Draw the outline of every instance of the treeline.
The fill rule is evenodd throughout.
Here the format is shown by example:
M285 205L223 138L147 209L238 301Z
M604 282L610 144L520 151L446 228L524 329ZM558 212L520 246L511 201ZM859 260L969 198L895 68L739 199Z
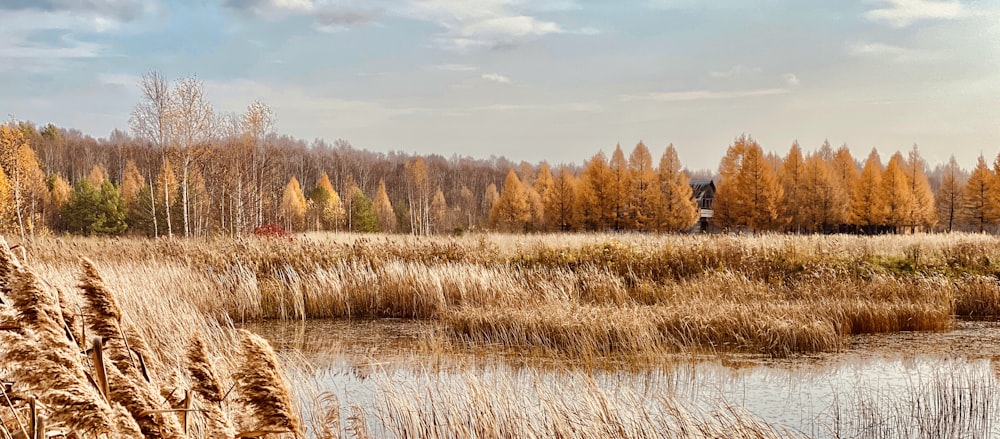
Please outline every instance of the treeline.
M216 114L204 97L201 81L186 77L171 84L155 72L141 79L142 99L131 114L129 132L115 131L106 139L94 139L74 130L12 121L0 127L0 230L25 234L53 231L83 234L169 236L199 236L246 233L278 225L289 231L330 230L432 234L471 230L497 230L517 232L634 230L664 232L687 231L700 218L688 177L671 144L656 162L642 141L627 156L619 144L609 158L600 152L580 166L516 163L503 158L481 159L370 152L356 149L344 140L307 142L275 133L273 111L263 102L252 102L243 114ZM741 136L730 146L719 167L712 225L721 230L815 232L895 232L925 230L992 230L1000 220L1000 157L990 168L982 156L970 175L953 160L930 171L915 146L906 156L896 152L885 166L874 148L863 164L854 159L845 145L835 150L827 143L806 155L795 143L784 157L764 151L751 137Z

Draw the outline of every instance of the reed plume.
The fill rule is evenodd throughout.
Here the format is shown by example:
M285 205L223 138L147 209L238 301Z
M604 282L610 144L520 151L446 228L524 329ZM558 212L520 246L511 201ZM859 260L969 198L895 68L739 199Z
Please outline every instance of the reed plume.
M150 377L145 360L150 357L150 350L142 337L132 328L126 329L122 321L122 313L113 294L108 288L93 262L86 258L82 260L83 272L80 278L80 284L86 304L85 308L90 316L88 322L91 330L106 342L105 350L112 366L108 368L108 379L111 390L111 398L121 403L131 414L146 438L155 439L170 439L183 437L182 429L175 414L164 410L157 402L161 392L159 386Z
M236 381L239 394L238 401L249 409L257 423L253 428L259 432L290 432L297 436L301 435L299 418L295 411L287 383L281 374L279 362L270 344L261 337L240 328L239 332L242 351L242 364L234 377Z
M49 420L62 423L74 433L88 435L111 435L115 437L127 437L127 430L120 429L119 425L129 425L130 419L122 418L99 393L83 362L83 356L76 345L65 333L56 294L44 286L33 272L19 263L5 243L0 240L0 281L17 313L13 323L19 327L12 331L0 331L0 342L5 348L0 351L0 360L8 370L8 376L51 410ZM126 436L118 436L124 431Z
M190 343L187 353L187 368L192 378L192 391L204 402L202 412L205 417L208 430L208 437L212 439L233 439L236 433L232 424L222 411L221 406L224 396L216 371L209 360L204 341L200 334L196 334Z

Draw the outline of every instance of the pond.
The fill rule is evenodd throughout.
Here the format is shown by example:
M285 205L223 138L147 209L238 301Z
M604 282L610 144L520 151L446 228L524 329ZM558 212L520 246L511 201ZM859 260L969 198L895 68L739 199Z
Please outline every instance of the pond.
M355 406L371 414L363 422L371 432L397 431L386 424L415 423L415 418L470 419L468 414L456 414L464 407L491 405L490 419L512 418L511 422L543 422L546 413L589 413L595 403L610 404L624 431L638 431L643 422L678 422L677 409L694 418L742 417L811 437L1000 437L1000 393L997 389L1000 366L1000 322L958 321L951 331L896 333L853 337L843 351L778 359L751 355L719 353L679 354L651 362L578 361L485 347L456 346L433 322L384 319L380 320L322 320L260 323L246 326L269 339L290 364L289 375L302 398L315 400L320 392L330 392L344 409ZM515 417L500 412L517 412Z

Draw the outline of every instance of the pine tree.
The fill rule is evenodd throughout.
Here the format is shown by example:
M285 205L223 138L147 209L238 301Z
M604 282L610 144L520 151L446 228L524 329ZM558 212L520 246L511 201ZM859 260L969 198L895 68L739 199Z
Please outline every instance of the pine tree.
M350 191L351 195L351 218L350 222L352 231L363 233L371 233L378 232L378 220L373 207L372 202L359 187L353 186ZM349 192L345 189L345 193Z
M379 230L383 232L392 233L396 231L397 222L394 210L387 193L384 180L380 179L373 206L378 222Z
M661 231L680 232L688 230L697 222L700 216L700 211L694 198L688 177L683 171L675 148L671 143L665 150L659 162L657 181L660 192L660 205L656 212L656 228Z
M935 201L938 217L940 218L945 231L950 232L954 229L958 215L962 205L962 197L964 186L962 172L954 156L953 154L945 166L941 181L940 187L935 195Z
M987 165L984 157L980 154L976 166L972 172L964 188L960 213L962 222L981 233L993 226L997 219L997 211L993 205L992 194L996 186L995 181L996 177Z
M72 233L86 235L121 235L127 228L127 214L124 201L116 187L109 181L104 181L100 188L96 188L91 184L89 179L82 179L76 186L64 210L64 218L67 229Z
M280 208L280 216L283 221L283 225L286 230L293 232L303 231L305 228L305 223L307 203L300 184L297 178L293 175L287 184L283 192Z
M852 195L851 208L850 214L852 223L870 231L884 223L888 213L882 189L882 166L877 150L873 148L865 162L862 172L856 181Z

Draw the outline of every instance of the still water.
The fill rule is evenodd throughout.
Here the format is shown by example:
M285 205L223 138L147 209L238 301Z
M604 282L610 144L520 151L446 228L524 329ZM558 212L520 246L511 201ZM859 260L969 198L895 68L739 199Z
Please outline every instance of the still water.
M648 363L618 362L612 358L587 363L499 349L456 345L432 322L384 319L380 320L316 320L301 322L268 322L247 326L267 338L292 365L289 375L297 387L334 393L342 405L375 408L386 398L386 389L410 389L389 396L407 398L435 392L457 396L475 386L515 395L495 402L509 406L521 404L527 409L554 395L567 400L593 384L611 400L627 405L669 396L697 413L709 413L721 407L737 407L770 424L813 437L1000 437L1000 322L958 321L954 330L938 332L902 333L853 337L843 351L778 359L742 354L710 353L676 355ZM467 400L453 396L454 404Z

